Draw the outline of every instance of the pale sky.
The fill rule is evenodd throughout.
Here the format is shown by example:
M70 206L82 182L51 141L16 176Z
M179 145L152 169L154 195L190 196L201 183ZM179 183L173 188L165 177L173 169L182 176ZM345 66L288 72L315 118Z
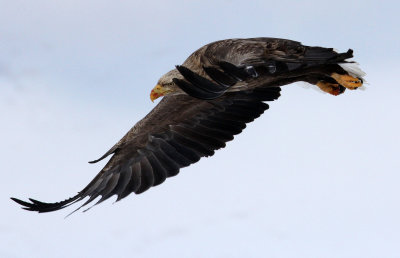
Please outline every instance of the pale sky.
M0 192L3 218L0 222L0 257L315 257L400 257L400 207L400 161L398 157L400 143L399 102L400 89L398 85L400 33L399 4L395 1L277 1L65 1L0 1L0 99L2 176ZM349 92L337 97L294 85L284 86L281 99L270 104L270 109L214 156L182 170L179 175L138 196L132 195L116 204L109 200L87 212L64 218L74 207L48 214L28 213L9 200L11 196L22 198L32 197L44 201L60 201L73 195L80 190L93 178L107 161L90 166L87 161L98 158L123 136L128 129L156 105L149 100L149 92L160 76L182 62L191 53L206 43L227 38L260 36L288 38L310 45L333 47L341 51L353 48L356 59L367 74L367 90Z

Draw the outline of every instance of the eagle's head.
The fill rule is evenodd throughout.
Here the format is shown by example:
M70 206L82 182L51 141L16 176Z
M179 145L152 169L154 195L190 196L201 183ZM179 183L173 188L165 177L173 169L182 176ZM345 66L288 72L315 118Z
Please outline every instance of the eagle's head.
M182 90L175 84L173 80L174 78L179 79L183 79L183 77L179 72L177 69L174 69L165 74L159 79L157 84L152 90L150 94L150 99L153 101L158 98L162 96L164 96L172 94L176 94L182 92Z

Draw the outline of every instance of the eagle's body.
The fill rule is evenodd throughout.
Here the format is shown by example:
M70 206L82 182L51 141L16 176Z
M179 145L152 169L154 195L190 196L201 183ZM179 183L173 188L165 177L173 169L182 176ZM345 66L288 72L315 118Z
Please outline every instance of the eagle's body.
M299 81L303 81L316 85L322 90L333 95L339 95L346 89L356 89L362 85L362 72L347 71L344 65L352 55L351 49L345 53L338 53L329 48L303 46L298 42L289 40L269 38L254 38L252 39L233 39L218 41L204 46L190 55L182 65L164 75L151 93L151 100L164 96L158 105L144 118L135 125L127 134L104 155L95 162L113 154L108 163L90 183L74 197L58 203L45 203L30 199L31 203L12 198L28 210L47 212L57 210L88 197L90 197L82 206L101 196L100 202L114 195L120 200L133 192L137 194L163 182L166 178L176 175L181 168L197 162L200 158L213 155L215 150L225 147L225 143L231 140L245 128L247 123L260 116L269 107L264 101L272 101L280 97L280 86Z

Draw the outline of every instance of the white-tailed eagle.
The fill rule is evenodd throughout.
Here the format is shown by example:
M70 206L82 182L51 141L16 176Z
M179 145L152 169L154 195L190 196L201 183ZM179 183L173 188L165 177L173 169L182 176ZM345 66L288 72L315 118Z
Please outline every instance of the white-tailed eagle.
M289 40L272 38L250 38L248 39L230 39L214 42L203 46L188 57L184 63L162 76L150 94L151 100L164 96L159 104L139 122L116 144L99 159L91 162L93 163L112 155L107 164L87 186L73 197L60 202L46 203L32 199L28 202L11 197L26 210L41 212L49 212L58 210L88 198L79 208L88 204L100 197L96 204L116 195L118 201L132 193L140 194L152 187L161 184L169 177L177 175L182 168L197 162L203 157L212 156L216 150L222 148L246 127L246 123L252 122L270 107L264 102L277 100L280 95L280 87L298 81L303 81L317 86L323 91L333 95L339 95L347 89L354 90L363 85L363 73L350 65L356 65L347 59L353 58L353 50L340 54L331 48L305 46L298 42Z

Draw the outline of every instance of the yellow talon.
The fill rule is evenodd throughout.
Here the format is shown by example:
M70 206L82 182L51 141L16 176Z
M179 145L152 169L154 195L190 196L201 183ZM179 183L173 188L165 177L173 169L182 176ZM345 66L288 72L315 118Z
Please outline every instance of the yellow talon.
M353 90L357 88L362 86L363 84L362 80L358 78L356 78L346 74L343 75L335 73L332 73L331 76L334 79L341 85L349 89Z
M323 81L318 81L316 85L323 91L335 96L336 96L344 92L344 88L341 89L340 85L336 83L331 83Z

